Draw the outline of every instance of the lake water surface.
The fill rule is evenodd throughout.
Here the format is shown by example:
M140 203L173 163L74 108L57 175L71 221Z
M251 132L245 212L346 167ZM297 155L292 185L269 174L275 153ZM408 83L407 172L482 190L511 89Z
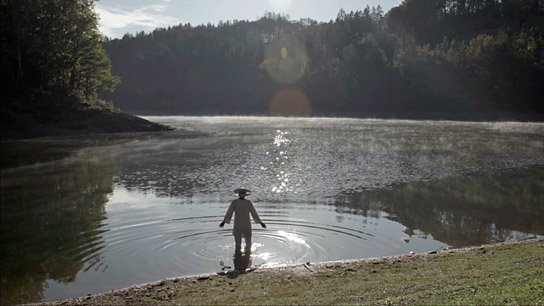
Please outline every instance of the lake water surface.
M322 261L375 257L525 239L544 235L544 123L474 123L470 122L236 117L149 117L148 119L175 127L176 131L160 134L85 136L2 142L1 203L2 207L1 238L2 303L44 301L92 294L171 277L229 270ZM268 229L254 226L251 256L234 256L234 242L229 224L222 229L218 227L238 186L252 189L251 199Z

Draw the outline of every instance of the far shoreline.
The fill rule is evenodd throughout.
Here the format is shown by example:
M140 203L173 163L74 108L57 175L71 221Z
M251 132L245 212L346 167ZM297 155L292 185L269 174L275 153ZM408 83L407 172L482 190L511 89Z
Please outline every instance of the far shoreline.
M33 139L43 137L54 137L88 135L89 136L100 134L138 133L153 132L165 132L174 130L174 128L157 123L149 121L139 116L134 115L114 109L105 109L88 107L74 108L65 107L56 109L18 110L13 111L4 109L0 113L2 121L0 126L2 131L0 137L1 141L10 140L18 140Z
M334 119L338 118L345 119L366 119L389 120L404 120L427 121L447 121L470 122L529 122L540 123L544 122L544 114L532 113L492 112L460 113L448 112L414 112L392 113L379 112L357 113L342 113L320 114L314 114L310 116L280 116L270 115L266 113L240 113L236 112L230 113L187 112L175 111L137 111L123 110L127 113L139 117L167 117L171 116L190 117L245 117L296 118L329 118Z
M0 139L5 140L17 140L32 139L45 137L82 136L91 136L99 134L106 134L152 132L166 132L175 130L174 128L148 120L145 117L240 117L277 118L328 119L392 120L421 121L485 122L509 122L532 123L544 123L544 114L524 113L507 113L503 112L489 113L454 113L432 112L390 113L359 113L315 114L311 116L298 117L294 116L274 116L263 113L217 113L149 111L133 111L102 109L84 108L82 109L66 109L59 111L44 110L30 111L19 110L14 112L4 110L1 115L2 121Z

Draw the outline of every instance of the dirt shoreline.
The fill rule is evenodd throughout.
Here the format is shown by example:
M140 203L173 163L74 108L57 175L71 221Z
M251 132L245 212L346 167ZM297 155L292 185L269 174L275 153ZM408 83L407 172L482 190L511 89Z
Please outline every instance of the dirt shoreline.
M15 139L28 139L49 136L64 136L136 132L146 132L169 131L173 128L126 113L112 107L108 108L105 104L99 103L93 105L82 103L76 103L66 97L48 93L29 93L13 98L8 98L5 104L0 106L0 139L4 140Z
M421 261L425 262L429 259L453 255L453 259L458 255L476 253L488 253L493 254L503 249L514 249L518 246L531 245L537 245L544 250L544 238L535 238L528 240L490 244L456 249L451 249L395 256L390 256L353 260L312 263L270 267L238 272L233 271L195 275L173 278L169 278L150 283L135 285L98 294L69 299L38 303L33 305L94 305L113 304L117 305L134 304L146 304L154 301L168 303L174 294L172 288L203 285L199 290L205 291L204 283L220 279L236 279L242 276L251 276L254 282L265 281L264 276L272 274L279 277L287 275L307 277L333 271L342 272L338 277L342 277L347 273L357 271L362 266L372 267L387 264ZM193 301L181 302L187 304ZM371 269L370 273L377 273ZM221 286L216 284L215 287ZM305 304L302 300L300 303Z

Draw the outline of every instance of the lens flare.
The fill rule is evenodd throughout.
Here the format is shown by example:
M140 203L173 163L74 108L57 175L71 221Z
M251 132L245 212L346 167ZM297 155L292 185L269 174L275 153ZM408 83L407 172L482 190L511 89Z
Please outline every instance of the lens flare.
M269 114L273 116L292 116L303 117L311 115L311 108L310 103L306 95L299 90L295 89L288 89L280 92L274 97L269 107Z
M272 79L281 84L292 84L296 82L305 74L309 61L304 45L299 39L289 35L282 35L269 42L265 49L264 67Z

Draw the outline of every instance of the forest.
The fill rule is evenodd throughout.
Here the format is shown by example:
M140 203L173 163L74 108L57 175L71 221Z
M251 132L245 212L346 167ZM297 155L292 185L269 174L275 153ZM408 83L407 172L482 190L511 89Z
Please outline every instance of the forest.
M412 117L425 113L443 113L477 114L498 112L544 114L544 100L544 0L406 0L386 13L379 6L350 12L340 11L335 20L323 22L307 19L292 21L289 16L268 12L255 22L234 20L204 25L181 24L167 28L159 28L149 33L126 34L122 39L107 40L103 45L112 61L112 73L121 78L121 85L112 93L102 91L100 96L126 111L146 113L205 114L239 114L303 116L367 116L371 114L385 114Z
M12 126L18 122L12 114L22 107L33 110L84 105L140 113L173 114L319 116L349 116L360 117L376 115L420 118L427 114L473 114L472 119L487 113L529 114L538 120L544 113L544 35L544 0L407 0L385 13L381 7L361 6L361 10L347 12L340 9L335 20L320 22L310 19L290 20L289 16L268 12L256 21L234 20L204 25L181 24L144 33L127 34L121 39L109 39L100 33L93 0L20 0L3 0L0 5L1 41L1 80L7 89L2 104L3 125ZM47 116L42 122L58 122L60 118Z

